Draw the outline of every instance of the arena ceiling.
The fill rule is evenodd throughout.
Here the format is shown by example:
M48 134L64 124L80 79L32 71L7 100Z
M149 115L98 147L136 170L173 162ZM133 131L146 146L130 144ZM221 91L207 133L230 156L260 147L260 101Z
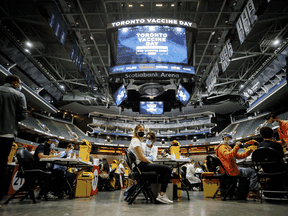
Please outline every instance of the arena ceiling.
M190 101L183 111L190 113L208 110L212 111L230 113L236 110L246 108L245 100L238 96L262 72L259 68L278 55L274 52L277 46L272 44L275 39L279 39L282 48L286 48L288 25L288 0L271 0L268 5L268 0L253 0L259 19L243 43L240 44L235 24L248 1L242 0L147 0L138 1L106 0L5 0L0 2L0 11L1 29L20 51L25 54L28 58L64 96L58 102L50 100L55 106L69 111L87 113L97 109L102 110L106 107L110 107L111 112L119 110L115 105L109 91L108 57L109 51L106 36L106 27L108 23L120 20L133 19L148 17L155 18L171 18L191 21L197 24L198 31L195 54L195 79L196 87ZM219 55L228 38L233 46L234 54L226 71L220 74L212 91L208 93L205 82L215 62L220 62ZM49 25L54 2L57 6L57 10L61 11L61 16L68 27L67 36L64 47L60 42ZM70 58L70 52L74 40L84 55L84 61L81 74ZM92 89L88 87L85 78L85 71L88 64L95 78L95 84ZM8 68L11 63L2 55L0 59L2 65ZM26 79L27 84L33 89L40 86ZM27 47L27 41L31 43L32 47ZM77 109L77 104L81 105Z

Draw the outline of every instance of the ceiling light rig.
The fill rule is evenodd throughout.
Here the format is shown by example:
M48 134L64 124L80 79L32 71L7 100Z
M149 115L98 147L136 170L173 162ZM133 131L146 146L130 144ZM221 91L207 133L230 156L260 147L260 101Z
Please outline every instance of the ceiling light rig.
M27 41L26 44L28 47L32 47L33 46L31 42Z
M280 42L280 40L279 39L275 39L273 42L274 45L278 45Z

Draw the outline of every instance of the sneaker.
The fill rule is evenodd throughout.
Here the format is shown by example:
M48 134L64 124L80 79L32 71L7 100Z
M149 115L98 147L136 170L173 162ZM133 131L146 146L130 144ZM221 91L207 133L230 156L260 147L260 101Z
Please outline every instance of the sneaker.
M193 187L192 190L195 191L199 191L199 188L195 187Z
M53 201L57 198L50 192L49 191L46 195L48 200L53 200Z
M250 191L247 196L247 199L251 200L252 199L253 200L260 199L260 195L259 192L254 193L256 192L252 192Z
M158 201L162 203L169 204L173 204L173 201L169 200L167 194L165 193L164 195L160 195L160 192L158 196L156 199Z

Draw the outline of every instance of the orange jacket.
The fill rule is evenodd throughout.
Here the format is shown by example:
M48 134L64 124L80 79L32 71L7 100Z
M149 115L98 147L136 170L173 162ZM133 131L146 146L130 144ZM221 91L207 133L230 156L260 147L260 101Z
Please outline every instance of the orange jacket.
M278 130L278 132L280 140L282 140L286 143L288 143L288 121L285 121L281 120Z
M245 158L250 155L247 152L243 153L238 153L238 151L240 147L236 145L235 146L233 149L228 145L224 144L220 144L216 149L215 148L216 154L226 170L230 176L236 176L240 174L235 161L234 158L239 159L243 159ZM224 174L225 174L225 171L220 166L220 172Z

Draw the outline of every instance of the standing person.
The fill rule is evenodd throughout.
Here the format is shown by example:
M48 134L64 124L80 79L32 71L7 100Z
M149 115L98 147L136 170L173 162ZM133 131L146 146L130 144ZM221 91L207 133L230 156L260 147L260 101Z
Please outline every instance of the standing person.
M154 147L153 145L156 140L156 136L154 132L151 131L146 134L146 142L145 146L143 146L144 151L143 153L145 157L151 161L155 160L157 159L158 149L155 145Z
M120 181L122 178L122 185L124 185L124 176L125 172L124 163L125 163L123 159L121 159L118 166L117 172L120 174L121 174L121 179L119 175L119 177Z
M139 169L144 172L154 171L158 174L160 175L160 179L162 179L162 182L160 192L156 200L163 203L167 204L171 204L174 202L170 200L169 200L167 195L166 193L166 189L170 180L171 176L171 169L169 166L163 165L154 164L144 156L143 151L143 147L141 143L143 139L145 133L144 132L145 128L141 125L137 125L134 130L134 134L130 144L129 148L134 154L136 158L136 165L137 163Z
M3 198L3 193L5 189L4 188L6 184L7 172L7 163L9 154L15 137L17 136L18 122L24 120L28 118L26 100L24 94L20 92L22 88L21 80L18 76L14 75L9 75L5 77L5 84L2 86L0 86L0 138L0 171L1 175L0 180L0 202Z
M274 126L279 126L278 131L279 137L282 142L282 144L288 143L288 121L286 120L280 120L276 115L276 114L271 113L273 114L268 115L266 119L267 119L269 123L270 123Z
M247 197L248 198L259 198L259 191L258 180L256 171L250 168L237 167L236 163L234 159L243 159L249 156L253 151L253 149L250 149L244 153L238 153L238 152L240 148L241 142L238 141L234 147L233 146L233 150L229 145L234 144L233 139L231 134L226 134L223 138L224 143L221 143L215 150L216 154L227 172L231 176L237 176L245 178L249 178L249 193ZM220 172L224 174L225 174L224 170L220 166ZM242 190L244 189L240 188L240 192L244 191ZM240 187L243 186L240 182Z

